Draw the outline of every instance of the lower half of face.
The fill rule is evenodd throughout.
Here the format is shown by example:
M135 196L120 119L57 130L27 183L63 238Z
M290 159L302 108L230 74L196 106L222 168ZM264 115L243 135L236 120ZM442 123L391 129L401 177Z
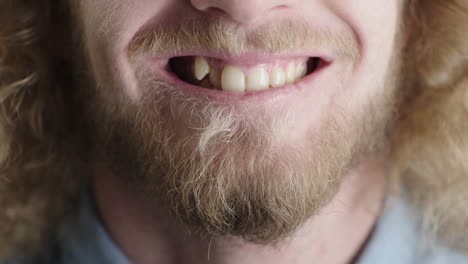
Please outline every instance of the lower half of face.
M346 173L372 152L380 150L385 141L385 132L391 123L399 94L397 87L399 55L396 43L398 8L393 4L394 14L385 16L394 26L384 26L381 33L357 18L353 25L346 24L330 11L322 19L334 25L327 29L320 28L323 22L299 22L289 19L279 20L271 26L260 26L252 32L232 26L228 20L200 18L178 26L168 24L146 27L133 38L128 56L113 53L111 44L88 38L86 54L95 84L89 88L89 106L86 110L94 126L98 145L107 156L113 172L149 194L188 225L202 234L225 236L238 236L257 242L272 242L289 235L307 219L315 214L333 196ZM359 14L351 14L346 17L351 20ZM84 22L84 32L91 32ZM289 38L283 38L287 30Z

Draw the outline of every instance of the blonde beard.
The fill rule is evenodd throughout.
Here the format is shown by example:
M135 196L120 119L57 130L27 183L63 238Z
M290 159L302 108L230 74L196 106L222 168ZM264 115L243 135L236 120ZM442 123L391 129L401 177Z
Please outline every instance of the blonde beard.
M96 143L104 153L114 174L127 182L131 187L146 194L155 204L155 209L162 205L195 233L201 236L234 236L258 243L271 243L281 240L290 235L306 220L315 215L334 195L347 172L358 164L365 155L382 149L386 142L385 132L392 123L395 112L396 72L394 66L382 80L374 81L375 87L368 87L371 92L356 109L341 109L342 105L333 105L314 130L314 135L304 135L300 142L290 143L287 135L295 112L289 109L276 110L274 115L259 107L251 112L213 101L188 97L176 87L171 87L152 74L137 70L138 87L144 94L138 102L132 102L124 93L120 83L101 83L99 88L86 95L86 107L90 120L94 120ZM284 28L290 28L290 24L278 24L278 28L273 30L261 29L258 38L234 35L239 41L218 41L219 35L224 36L233 31L221 24L207 24L206 35L215 37L207 43L197 42L198 27L187 23L186 36L182 39L172 28L163 28L165 34L158 36L154 33L148 42L144 41L135 47L135 54L148 52L154 54L164 49L157 45L166 43L162 37L173 36L174 40L185 40L166 46L176 49L183 44L191 46L221 43L220 48L228 54L237 52L232 43L252 43L265 50L266 40L277 40L271 50L320 43L347 43L341 52L354 61L356 50L350 37L332 39L323 38L318 42L303 36L315 37L319 35L297 33L296 41L286 41L277 34ZM305 24L302 29L310 33Z
M136 104L127 103L112 107L101 98L92 112L97 116L96 128L99 140L114 173L142 192L159 205L163 206L200 236L234 236L258 243L271 243L283 239L294 232L303 222L317 213L333 196L347 171L358 163L363 156L377 149L385 142L384 132L393 112L391 96L380 96L356 113L334 111L320 126L319 135L305 139L300 146L287 144L288 121L292 113L285 110L282 114L273 116L264 111L255 115L249 115L229 106L184 97L176 87L170 87L156 80L146 79L140 84L145 87L158 87L157 91Z

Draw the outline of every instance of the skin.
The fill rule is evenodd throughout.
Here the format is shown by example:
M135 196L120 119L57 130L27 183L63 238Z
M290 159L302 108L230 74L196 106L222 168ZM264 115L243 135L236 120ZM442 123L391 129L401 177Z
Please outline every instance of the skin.
M305 82L297 89L286 90L280 97L274 91L264 96L237 97L229 95L212 96L211 100L224 104L232 105L237 109L248 107L254 116L259 110L255 107L260 105L274 115L280 109L289 108L295 118L286 124L290 132L281 142L286 145L300 146L312 131L320 131L323 119L341 109L351 115L355 113L360 120L366 110L363 106L382 93L391 71L392 61L396 47L394 43L398 30L398 19L401 5L400 1L370 0L325 0L321 1L301 0L162 0L158 1L148 0L135 1L125 0L76 0L79 8L78 16L82 24L83 37L91 71L99 93L105 96L117 93L127 101L138 105L143 92L135 76L136 66L129 61L128 45L137 32L149 21L153 23L177 24L179 17L218 17L229 23L235 24L237 29L247 31L274 21L298 17L304 18L314 27L327 30L335 34L345 32L355 37L360 56L353 61L332 55L334 62L322 79L314 84ZM360 158L357 164L348 172L331 201L287 239L274 244L261 245L237 239L218 237L206 240L193 236L189 230L170 217L166 210L153 204L141 194L128 187L121 178L115 175L106 161L105 155L96 148L94 171L94 189L99 212L109 232L121 249L133 263L207 263L208 256L211 263L350 263L364 244L378 218L385 192L384 183L383 154L374 154ZM181 123L172 122L182 135L193 133ZM137 64L147 70L149 66L147 60L141 59ZM205 54L216 56L214 51L206 49ZM227 58L242 63L241 57ZM186 93L187 98L198 95ZM342 122L342 127L353 125ZM292 50L281 55L287 57Z

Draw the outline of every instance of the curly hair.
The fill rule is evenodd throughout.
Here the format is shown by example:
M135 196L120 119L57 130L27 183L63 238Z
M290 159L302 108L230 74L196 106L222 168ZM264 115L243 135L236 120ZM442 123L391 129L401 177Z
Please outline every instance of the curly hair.
M55 38L51 32L67 31L67 15L66 8L51 1L1 0L0 5L0 184L0 256L9 255L15 252L33 253L59 223L61 218L70 210L86 171L83 160L86 160L86 150L82 148L84 138L76 133L80 122L76 112L69 63L64 55L66 48L72 44Z
M401 112L401 116L397 131L393 134L392 167L391 180L398 186L403 186L408 200L418 211L425 235L441 240L448 245L468 252L468 198L468 0L411 0L408 5L406 23L408 37L404 51L405 56L403 89L411 93Z
M74 94L76 90L71 77L73 71L71 59L67 54L73 46L71 34L70 15L65 1L39 0L1 0L0 5L0 217L0 256L9 255L15 252L34 252L74 206L77 195L87 178L89 151L83 143L90 139L77 133L82 124ZM398 186L403 186L408 199L421 214L425 228L447 242L459 242L455 245L468 251L468 232L459 233L468 229L468 170L468 60L468 0L407 0L404 17L405 32L403 89L408 94L401 110L401 119L392 139L392 166L391 180Z

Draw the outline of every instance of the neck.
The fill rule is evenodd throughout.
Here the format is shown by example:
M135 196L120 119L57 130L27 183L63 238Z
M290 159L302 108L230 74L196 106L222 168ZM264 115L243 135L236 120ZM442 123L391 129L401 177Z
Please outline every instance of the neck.
M96 159L93 180L96 202L101 218L111 236L123 252L135 264L157 263L168 264L191 263L195 264L208 262L216 264L241 263L249 264L260 263L328 263L332 264L351 263L358 256L374 226L381 209L385 192L383 176L383 166L378 160L363 161L359 167L351 171L341 185L337 193L328 205L321 209L320 213L310 219L289 238L274 245L259 245L236 239L215 238L204 240L192 235L187 228L179 224L177 220L172 218L168 212L158 207L139 193L135 192L111 172L102 160Z

